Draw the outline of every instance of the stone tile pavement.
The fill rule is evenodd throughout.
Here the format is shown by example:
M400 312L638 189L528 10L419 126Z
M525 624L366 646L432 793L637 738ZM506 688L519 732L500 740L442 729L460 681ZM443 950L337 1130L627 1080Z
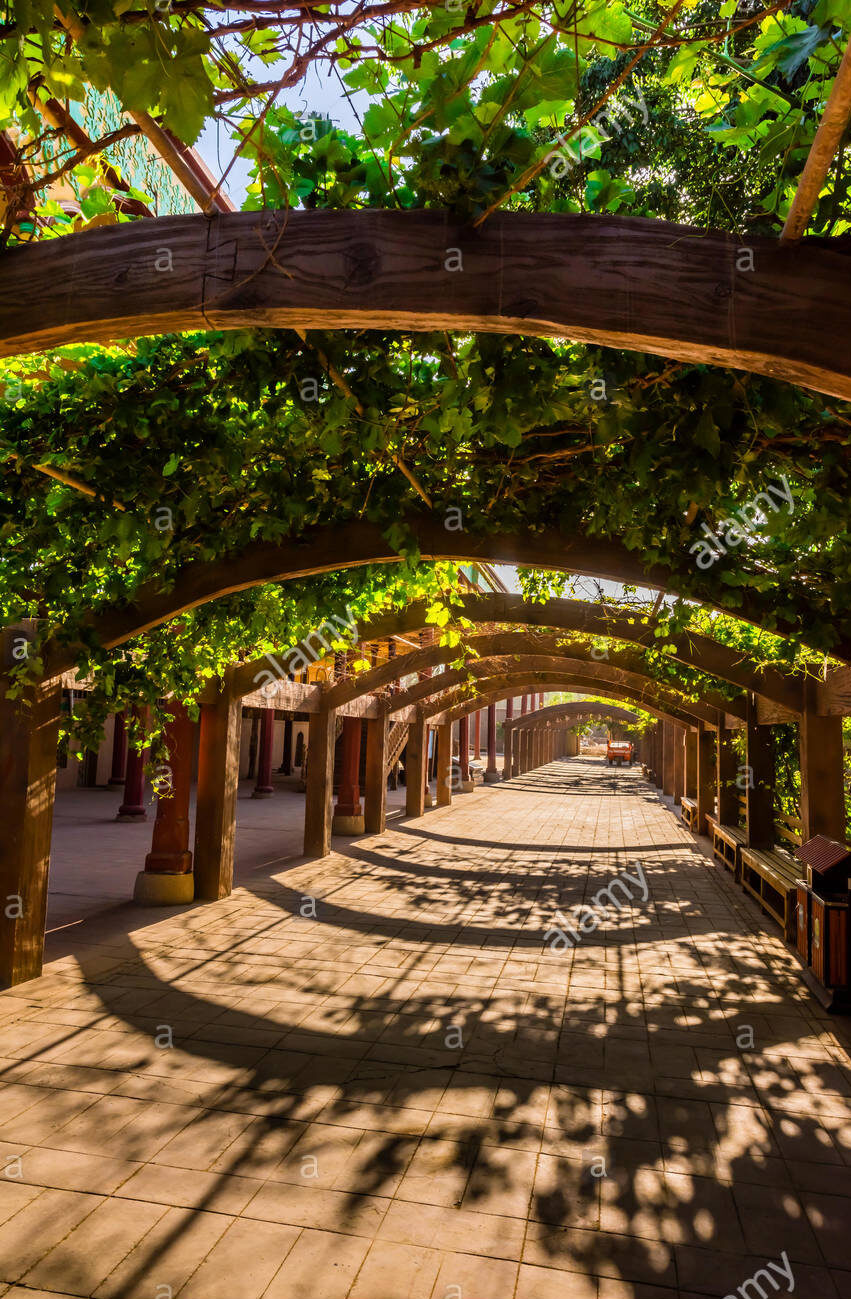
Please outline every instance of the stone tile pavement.
M246 872L231 899L167 913L113 907L54 933L44 977L0 996L0 1295L145 1299L673 1299L788 1293L778 1269L790 1268L797 1299L851 1299L851 1071L844 1029L811 999L777 930L700 848L635 770L609 772L599 760L571 759L456 799L453 807L392 824L386 836L336 842L341 850L323 861L283 860ZM605 911L596 894L626 871L649 888L621 888ZM554 932L587 919L574 946Z

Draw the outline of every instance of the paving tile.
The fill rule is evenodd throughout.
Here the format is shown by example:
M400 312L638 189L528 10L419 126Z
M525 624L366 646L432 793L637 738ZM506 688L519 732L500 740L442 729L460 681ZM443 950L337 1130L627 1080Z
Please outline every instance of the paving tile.
M265 1293L262 1299L345 1299L370 1247L369 1239L327 1231L304 1229Z
M50 1289L59 1287L79 1295L90 1295L166 1211L161 1207L134 1201L121 1201L109 1199L103 1202L77 1227L26 1273L23 1279L28 1285Z
M297 1228L266 1222L235 1220L230 1225L180 1292L180 1299L233 1299L235 1292L242 1299L260 1299L288 1255L299 1235Z
M0 994L0 1293L94 1294L97 1299L153 1299L157 1282L181 1299L458 1299L608 1299L724 1299L788 1247L800 1299L851 1299L847 1209L851 1200L851 1074L848 1032L812 1001L773 922L763 921L726 871L711 862L636 771L601 776L600 764L579 758L467 796L416 821L389 821L387 835L351 841L319 863L299 858L303 801L289 789L261 803L240 790L237 886L229 899L167 915L113 906L130 892L148 828L96 826L111 857L108 877L91 855L90 791L69 791L76 829L57 806L53 907L64 907L60 885L74 875L92 914L49 938L46 974L16 994ZM568 915L634 859L639 848L650 888L649 903L612 915L572 951L555 954L542 940L558 909ZM321 900L318 920L294 918L292 899L308 892ZM175 1049L157 1049L152 1036L164 1022L175 1027ZM755 1048L739 1049L736 1030L747 1022ZM448 1026L462 1026L461 1048L447 1046ZM20 1155L24 1179L2 1174Z

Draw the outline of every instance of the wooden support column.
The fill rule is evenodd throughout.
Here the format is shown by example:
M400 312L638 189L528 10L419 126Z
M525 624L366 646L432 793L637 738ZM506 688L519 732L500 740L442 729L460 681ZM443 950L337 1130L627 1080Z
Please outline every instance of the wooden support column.
M513 721L506 716L503 732L503 770L502 777L504 781L510 779L515 770L516 752L516 733Z
M460 781L459 786L460 792L472 792L474 784L470 777L469 758L469 715L464 715L459 721L459 751Z
M685 781L685 740L683 728L673 727L673 760L674 764L673 779L673 795L675 806L680 806L683 794Z
M707 833L706 817L714 813L716 784L715 749L713 733L705 722L700 722L697 736L697 832L702 835Z
M332 834L347 835L357 835L364 832L365 824L360 798L359 775L362 728L360 717L344 716L341 743L341 768L339 788L332 824Z
M292 755L293 723L292 719L288 718L284 720L284 734L281 764L278 770L280 774L288 775L292 775Z
M0 908L0 987L6 988L39 976L42 967L61 699L60 679L29 688L20 700L7 699L10 677L0 676ZM15 648L27 639L22 630L11 628L0 633L0 663L5 673L20 660Z
M410 724L406 750L406 813L407 817L419 817L423 815L425 806L424 797L425 790L427 726L424 718L418 715Z
M481 754L481 722L482 710L477 710L474 716L473 739L473 751L475 759L478 760Z
M124 711L114 713L113 722L112 751L110 776L108 781L108 785L122 785L125 779L126 759L126 748L127 750Z
M452 730L451 723L445 723L436 728L437 745L436 802L438 807L451 805L452 781Z
M261 717L256 786L251 796L256 799L271 797L274 793L272 778L274 728L275 714L274 709L263 709Z
M383 834L386 828L386 802L387 784L386 771L389 721L387 713L381 712L378 718L366 719L366 757L364 811L364 829L368 834Z
M808 682L804 709L799 720L799 754L801 778L801 814L803 843L815 835L820 834L841 842L846 838L846 822L844 796L844 770L841 716L818 716L815 712L815 682Z
M696 729L689 729L685 736L685 766L684 789L685 795L693 800L697 798L697 783L698 733Z
M144 803L144 783L145 749L139 749L128 739L123 799L115 819L120 822L134 822L147 820L147 815ZM139 733L144 727L146 720L146 709L132 708L133 730L134 734Z
M215 900L228 896L232 892L236 811L242 719L242 702L234 696L227 674L217 700L201 706L194 848L195 899Z
M527 695L523 694L521 697L521 707L520 712L521 716L526 715L528 708L528 702Z
M736 755L732 743L732 732L723 725L723 719L719 719L716 742L716 783L717 819L720 824L736 825L739 818L738 790L736 785L737 767Z
M662 758L661 787L664 795L672 796L674 792L674 772L675 768L674 749L675 729L672 723L665 721L662 726Z
M484 777L485 783L493 783L499 781L500 775L496 765L496 733L497 729L496 704L490 704L487 709L487 765Z
M174 718L165 726L164 737L168 757L155 771L155 790L159 784L156 817L153 828L151 850L146 856L144 870L137 875L134 890L134 900L143 905L173 905L191 902L194 897L194 880L192 872L192 854L189 848L189 815L196 726L182 703L171 699L167 708Z
M322 858L330 854L335 739L336 727L336 710L322 707L319 712L309 715L308 726L308 752L306 780L304 839L304 852L307 857Z
M747 842L749 847L770 848L774 842L774 748L771 727L758 724L756 696L749 692L747 696L746 761L746 779L745 786Z

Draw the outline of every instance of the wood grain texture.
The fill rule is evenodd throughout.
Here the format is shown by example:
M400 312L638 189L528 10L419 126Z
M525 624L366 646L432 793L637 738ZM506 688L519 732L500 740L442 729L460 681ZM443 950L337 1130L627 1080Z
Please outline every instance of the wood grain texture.
M401 560L377 526L363 520L353 523L309 529L298 538L276 544L261 541L216 561L190 563L175 575L173 585L165 591L160 577L141 586L132 602L91 615L87 627L94 639L110 649L206 601L267 582L288 580L375 563L393 563ZM448 533L441 519L428 515L409 515L405 520L418 544L423 560L478 561L537 567L674 592L689 589L684 579L695 576L689 555L670 567L646 564L641 554L627 549L621 542L555 530L534 534L493 533L488 535ZM790 619L777 617L777 592L741 591L742 604L734 612L738 618L783 634L798 634L806 643L808 627L819 621L802 584L791 584L783 589L784 607L798 610ZM80 645L60 643L46 646L45 658L49 675L57 675L73 667L81 651ZM691 596L714 608L724 609L722 597L728 589L714 569ZM831 653L851 664L851 616L836 623L837 640Z
M517 625L527 629L555 629L609 638L641 646L657 646L654 622L645 617L631 616L614 607L568 599L553 599L542 602L528 601L518 594L491 593L463 596L456 612L475 624ZM753 690L764 702L778 705L777 720L791 720L800 709L804 680L802 674L759 667L745 652L691 632L679 635L668 633L665 642L673 659L735 685L744 691ZM423 629L429 603L420 601L382 615L358 627L359 640L368 642ZM265 657L239 666L235 674L236 690L246 689L269 664ZM851 669L840 669L837 675L846 688L844 699L837 696L839 708L851 713ZM310 647L303 644L278 656L284 666L290 654L294 663ZM818 711L831 711L826 692L823 707L820 693ZM393 678L384 674L378 684L385 684ZM832 675L824 689L829 692Z
M471 678L508 677L538 671L569 671L583 676L588 683L617 681L622 680L638 689L653 689L659 696L710 721L719 707L725 707L745 718L746 703L744 698L737 704L712 691L701 691L697 699L686 704L676 690L665 686L649 675L640 660L636 664L627 655L601 664L580 648L560 651L556 638L528 637L515 633L504 633L471 639L469 643L482 655L457 669L452 669L418 682L393 696L388 703L390 711L422 702L430 713L441 706L441 700L449 695L451 689ZM431 664L452 662L458 655L457 647L432 647L391 661L391 665L403 662L405 658L431 657ZM494 653L481 648L479 642L487 642ZM375 689L374 684L365 682L363 689ZM357 682L347 682L340 685L352 686ZM540 713L527 714L530 720Z
M478 686L479 692L474 699L451 696L431 712L428 706L422 707L432 725L442 724L443 720L457 720L491 702L497 702L534 686L544 691L567 689L587 692L592 683L588 675L575 672L550 670L511 674L483 679ZM661 700L652 690L614 681L601 681L593 678L594 693L607 697L626 700L651 714L676 720L680 726L695 727L700 719L696 714L666 700Z
M78 341L112 339L193 328L287 327L332 329L469 330L556 336L762 373L851 399L851 262L840 241L804 241L792 250L769 238L751 239L753 271L735 236L640 218L593 215L497 213L476 230L439 211L356 211L290 211L165 217L96 230L2 253L0 267L5 290L0 308L0 355L10 355ZM461 250L463 270L446 270L449 248Z

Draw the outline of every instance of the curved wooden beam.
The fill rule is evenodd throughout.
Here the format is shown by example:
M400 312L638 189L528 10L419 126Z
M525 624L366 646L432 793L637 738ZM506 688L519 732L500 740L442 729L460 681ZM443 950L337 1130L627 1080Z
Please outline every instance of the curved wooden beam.
M505 719L505 724L514 727L531 719L543 719L542 724L547 726L572 725L580 721L594 719L615 721L627 726L640 724L640 719L637 714L619 706L603 704L595 701L576 701L547 707L521 717ZM496 704L513 695L497 690L496 697L492 691L484 696L478 696L470 702L469 711L474 712L491 704ZM461 711L467 705L457 704L445 718L454 721L465 714ZM548 712L559 716L544 717Z
M510 593L464 594L456 613L476 624L520 625L526 629L558 629L584 635L607 638L649 648L657 646L657 620L637 615L618 607L567 599L553 599L542 602L526 600L522 595ZM758 665L743 651L690 631L678 635L666 633L665 643L671 659L765 698L792 717L801 711L805 685L804 675L798 672L785 673ZM400 610L392 610L357 628L360 644L421 630L425 627L429 601L417 601ZM238 697L258 689L258 680L265 680L271 667L268 655L237 667L233 674ZM294 670L316 655L316 633L295 647L275 657L281 677L286 675L289 662ZM376 690L399 677L385 673L376 679ZM407 656L397 655L394 664L407 662Z
M92 615L86 626L92 639L110 649L210 600L268 582L289 580L376 563L393 563L401 560L377 526L362 520L342 527L332 525L307 530L301 537L278 544L260 541L227 558L188 564L166 590L160 577L141 586L132 603ZM536 567L674 592L689 591L690 597L726 612L720 596L729 589L721 580L722 563L701 580L701 595L690 588L694 570L686 555L678 566L646 565L640 555L614 540L564 534L554 529L540 534L491 533L484 535L449 533L439 517L411 515L405 520L424 560L482 561ZM798 610L793 618L778 617L776 591L742 591L742 605L734 611L736 617L781 634L796 634L806 641L807 628L817 619L801 583L783 589L783 607ZM47 647L45 657L49 677L73 668L83 647L60 642ZM839 626L832 654L851 663L851 614L846 625Z
M635 714L620 708L612 708L589 701L572 701L564 703L549 705L528 714L507 720L515 727L524 727L534 722L539 723L560 722L566 718L575 719L581 713L583 717L603 716L629 724L635 724L640 720ZM612 714L619 714L616 718Z
M628 701L637 707L655 716L671 721L684 728L695 728L700 720L695 715L648 696L646 692L616 683L608 682L589 682L589 678L566 672L546 672L538 671L509 678L495 677L480 682L480 694L471 701L469 697L452 702L442 711L432 712L426 709L421 710L431 725L436 725L455 720L486 705L514 696L525 688L535 687L545 691L566 689L582 692L592 688L595 694Z
M511 654L495 654L471 660L460 668L447 671L418 682L392 696L388 702L388 712L393 713L430 700L429 708L442 696L447 696L453 691L469 691L468 680L498 676L508 679L509 675L539 671L567 671L592 681L622 681L638 689L652 689L658 697L670 699L684 709L712 724L719 711L725 711L744 722L747 717L746 699L731 702L714 692L701 692L697 701L685 700L676 689L656 680L646 672L594 660L589 653L553 650L536 653L533 645L526 649L515 649ZM340 684L353 686L364 680L363 689L356 692L346 691L343 697L334 700L334 687L325 697L329 707L340 706L363 694L372 693L374 687L364 682L372 673L365 673L352 681ZM449 648L447 662L457 656L457 649Z
M565 660L539 661L538 666L531 658L522 666L514 666L504 672L480 678L480 683L497 682L506 686L516 684L518 694L531 685L543 690L542 680L558 675L563 681L569 679L574 690L585 693L592 691L598 693L603 686L615 686L629 689L633 703L645 698L671 713L675 711L688 725L696 727L701 721L710 726L717 724L718 711L698 702L685 701L675 694L632 674L610 669L603 674L584 663ZM460 704L473 697L469 684L457 686L433 697L419 706L419 713L427 718ZM482 692L493 687L481 684L479 688Z
M600 215L497 213L477 229L441 211L272 211L165 217L91 231L4 252L0 258L0 356L74 343L193 329L229 329L253 326L306 329L472 330L560 337L766 374L846 399L851 398L851 260L827 241L804 242L790 253L773 238L749 238L746 247L733 235L646 219Z

